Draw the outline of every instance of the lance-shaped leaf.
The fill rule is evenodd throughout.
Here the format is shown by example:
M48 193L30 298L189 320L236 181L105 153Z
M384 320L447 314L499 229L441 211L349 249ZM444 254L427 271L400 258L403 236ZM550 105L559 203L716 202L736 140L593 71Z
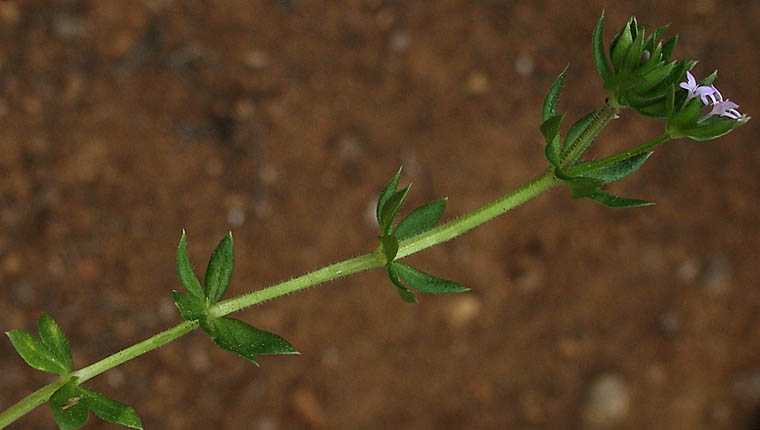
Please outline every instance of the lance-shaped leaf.
M638 199L624 198L612 195L601 190L597 190L589 195L588 197L597 202L607 207L614 208L627 208L647 206L653 205L654 203Z
M232 233L230 231L220 242L210 258L207 269L204 283L206 296L211 304L218 302L224 294L230 282L234 264L234 259Z
M70 344L64 332L51 316L43 312L38 321L38 330L42 343L46 346L63 362L68 373L72 367L72 358L70 348Z
M88 410L92 410L97 416L105 421L136 429L143 429L142 424L134 409L127 405L109 398L104 395L78 386L73 382L68 382L56 391L50 398L50 405L54 418L61 429L79 429L86 423L88 416Z
M399 246L398 239L392 235L388 235L384 236L379 236L378 239L381 242L383 254L386 261L386 265L393 261L397 254Z
M180 281L186 290L193 296L199 298L205 298L201 285L193 269L188 257L187 252L186 234L183 229L178 248L177 259L177 268Z
M644 33L643 28L635 38L625 57L623 67L626 70L630 71L634 69L641 64L642 54L644 42Z
M71 369L70 364L37 338L28 332L21 330L12 330L5 333L7 334L17 352L28 365L35 369L51 373L62 375L68 374Z
M187 321L191 321L196 320L204 316L206 312L206 303L205 298L198 298L194 296L176 291L171 292L173 300L179 311L183 319Z
M381 211L388 199L395 193L397 189L402 168L400 167L397 172L391 180L386 186L381 193L378 199L376 211L376 216L379 224L382 225L381 216Z
M260 330L236 319L225 317L214 319L203 318L199 320L202 330L220 347L236 354L252 362L258 366L255 355L276 354L299 354L297 350L282 338L272 333Z
M571 189L571 199L577 199L590 196L595 192L599 190L600 186L604 183L602 180L582 177L568 178L564 178L560 177Z
M86 423L88 416L88 407L83 390L74 383L70 381L53 393L49 400L50 407L55 420L61 430L72 430L81 428Z
M625 26L619 34L611 46L612 51L610 57L612 63L618 73L622 72L624 60L633 42L633 37L631 29L633 21L633 17Z
M402 263L394 262L389 267L391 273L401 278L408 284L415 289L421 292L429 294L440 294L464 292L470 289L455 282L438 278Z
M673 52L678 40L679 35L676 35L670 39L663 45L662 56L663 61L667 62L670 61Z
M392 265L389 265L387 269L388 276L392 282L397 288L399 294L402 300L408 303L418 303L416 296L402 283L397 274L392 268Z
M602 13L594 29L592 39L592 51L594 63L598 72L602 78L604 82L608 81L612 73L608 64L604 50L603 36L604 16L604 10Z
M605 184L614 182L624 178L639 169L647 160L651 156L652 152L645 152L647 153L638 154L620 161L610 166L584 173L582 176L603 181Z
M393 221L400 209L409 192L411 185L409 185L401 190L394 192L387 200L381 210L380 219L380 227L382 235L389 235L393 225Z
M139 417L133 408L127 405L109 398L103 394L88 390L84 390L86 394L87 404L94 414L103 420L113 423L122 425L130 428L139 429L143 428Z
M549 90L545 98L542 109L542 122L546 121L553 116L555 116L560 95L561 90L563 85L568 66L563 70L555 80Z
M565 137L564 144L561 153L562 156L565 156L569 150L573 145L578 138L578 137L582 135L597 116L597 111L588 114L581 118L572 125L568 131Z
M559 167L560 143L561 142L560 135L560 127L565 115L555 115L544 121L540 127L541 131L544 136L547 143L545 150L545 156L554 167Z
M446 203L446 199L443 199L431 202L417 208L404 218L397 226L393 234L398 241L403 240L414 236L429 230L433 228L440 219L444 211Z

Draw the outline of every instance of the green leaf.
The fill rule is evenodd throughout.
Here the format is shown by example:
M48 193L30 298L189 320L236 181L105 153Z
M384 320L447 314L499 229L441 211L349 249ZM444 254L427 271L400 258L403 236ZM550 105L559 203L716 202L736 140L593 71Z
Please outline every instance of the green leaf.
M631 174L641 167L647 160L651 156L652 152L648 152L635 155L620 161L610 166L585 173L581 176L589 178L601 180L605 183L611 183L622 179Z
M645 106L634 106L635 110L643 115L651 117L662 118L666 118L666 100L664 99Z
M581 134L583 134L592 122L593 122L597 115L597 111L595 111L588 114L581 118L572 125L568 131L565 137L564 144L561 153L562 156L565 156L566 154Z
M398 275L392 267L396 264L388 265L387 272L389 277L392 282L397 288L397 290L402 300L408 303L418 303L416 296L405 286L403 284L399 278Z
M569 66L568 64L555 80L549 90L545 98L542 109L542 123L556 114L557 106L567 70Z
M85 391L73 382L68 382L53 393L49 400L50 407L54 418L60 429L65 430L72 430L81 428L86 423L88 416L88 404Z
M671 74L677 63L672 62L670 63L664 64L656 68L642 76L643 81L632 88L633 93L643 94L663 83Z
M207 319L203 318L199 320L201 327L219 347L234 353L252 362L258 366L255 355L274 354L299 354L297 350L282 338L272 333L257 329L239 320L225 317L214 319Z
M663 61L668 62L671 60L671 57L678 40L678 35L676 35L670 39L664 44L662 52L662 57Z
M382 209L389 198L395 193L397 189L402 168L400 167L395 175L391 180L386 186L380 195L378 201L376 210L378 223L382 225L381 213Z
M571 199L577 199L589 196L599 189L604 182L600 180L591 178L578 177L576 178L563 179L564 182L571 187Z
M701 86L708 86L712 85L717 76L718 71L716 70L706 77L701 81L700 81L698 85Z
M554 167L559 167L560 140L560 126L566 114L561 115L555 115L544 121L540 127L541 131L544 136L547 143L545 150L545 156Z
M143 429L139 418L134 409L127 405L111 399L104 395L78 386L73 382L68 382L56 391L50 398L49 402L54 418L61 429L79 429L86 423L90 409L101 419L113 423L136 429Z
M598 72L604 81L608 81L612 73L608 64L604 50L603 34L604 18L604 9L594 29L592 39L592 50L594 63Z
M130 428L139 429L143 428L139 417L134 409L127 405L109 398L102 394L90 390L82 389L85 393L85 398L87 402L87 406L92 410L94 414L103 420L109 422L122 425Z
M618 73L623 69L623 64L626 56L633 42L633 37L631 31L631 20L625 26L621 32L620 32L610 57L613 65Z
M42 343L64 363L66 369L66 373L70 372L72 367L72 359L69 342L64 332L51 316L43 312L38 321L38 330Z
M220 242L210 258L207 269L204 283L206 296L211 304L218 302L224 294L230 282L234 264L234 259L232 233L230 231Z
M386 260L386 265L393 261L397 254L399 246L398 239L392 235L385 236L379 236L378 239L381 243L384 256Z
M666 97L665 110L665 117L669 117L673 114L674 110L675 102L675 85L672 83Z
M12 330L6 332L17 352L28 365L35 369L55 374L64 375L68 374L70 367L65 360L60 357L38 339L31 334L21 330Z
M653 55L656 49L655 45L664 32L669 28L670 24L667 24L659 28L646 39L644 48L650 51Z
M429 230L433 228L440 219L444 211L446 203L446 199L443 199L431 202L417 208L408 215L399 223L394 232L393 236L400 241L414 236Z
M421 292L429 294L440 294L464 292L470 289L455 282L438 278L399 262L393 262L390 267L390 271L401 278L412 287Z
M380 226L382 235L390 235L391 230L393 225L393 221L409 192L411 185L408 185L407 187L394 193L387 200L381 210L380 221Z
M615 41L610 57L613 66L618 73L622 70L624 60L633 41L633 37L631 33L630 22L629 22L618 35Z
M644 31L642 30L635 38L635 39L628 51L625 58L623 68L626 70L632 71L641 65L642 59L642 55L644 40Z
M696 126L696 127L684 130L685 136L696 141L705 141L715 139L724 135L743 125L749 121L750 117L746 116L738 120L724 117L713 117L708 119Z
M178 248L177 261L177 268L180 281L186 290L192 295L199 298L205 298L203 290L197 277L194 272L188 257L187 252L186 234L183 229Z
M607 207L614 208L627 208L647 206L653 205L654 203L638 199L624 198L618 197L600 190L598 190L587 196L591 199Z
M204 316L206 312L206 303L205 299L201 299L187 294L175 291L171 292L173 300L179 311L183 319L187 321L191 321L196 320Z

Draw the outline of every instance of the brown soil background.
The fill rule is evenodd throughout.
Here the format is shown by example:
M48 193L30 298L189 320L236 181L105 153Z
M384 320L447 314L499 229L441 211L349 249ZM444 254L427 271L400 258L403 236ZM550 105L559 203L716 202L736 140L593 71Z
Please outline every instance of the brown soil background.
M0 329L33 329L41 311L50 312L69 334L78 368L180 322L168 292L179 287L173 260L181 230L188 230L190 255L201 273L215 244L231 228L235 236L236 265L230 297L375 248L376 230L369 216L378 191L400 164L406 167L402 182L415 182L407 207L448 195L447 220L519 186L544 169L538 111L547 87L567 62L571 64L561 106L573 120L601 105L605 96L590 58L590 36L601 9L607 7L607 40L631 14L651 25L673 24L668 33L682 35L675 55L699 59L698 78L719 67L718 87L747 113L759 115L760 1L633 2L497 1L211 1L191 0L0 1ZM472 287L466 295L421 298L420 305L403 304L381 271L364 273L240 312L237 317L287 338L303 355L261 358L260 369L218 348L197 332L92 380L86 385L135 407L147 429L438 429L593 428L588 408L613 407L606 428L733 429L760 427L760 292L757 288L760 198L760 146L755 121L715 143L676 142L659 149L639 173L612 187L613 192L657 201L654 207L621 211L571 199L559 188L458 239L409 258L416 266ZM0 344L0 407L4 409L51 379L25 366L5 339ZM596 141L597 156L637 144L662 132L662 123L626 112ZM45 405L10 426L17 429L56 428ZM619 408L589 394L600 380L616 381ZM86 428L113 428L91 416Z

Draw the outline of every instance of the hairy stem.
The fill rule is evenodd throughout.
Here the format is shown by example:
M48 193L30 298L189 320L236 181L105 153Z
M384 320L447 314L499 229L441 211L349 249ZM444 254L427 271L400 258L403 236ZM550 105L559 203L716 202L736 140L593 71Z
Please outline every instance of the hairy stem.
M433 229L400 242L397 259L405 257L458 236L526 202L560 183L553 173L553 169L549 169L523 186L471 212ZM316 285L367 270L385 266L385 259L379 248L372 252L324 267L296 278L217 303L209 308L209 316L220 317L253 305ZM198 327L198 321L186 321L143 341L72 373L70 376L76 378L77 383L82 383L112 368L152 350L160 347L188 333ZM46 402L57 389L67 382L69 378L63 378L31 394L0 414L0 428L3 428L36 407ZM617 109L608 105L600 111L600 115L592 125L593 129L578 138L565 159L569 160L576 156L580 156L600 130L615 116Z

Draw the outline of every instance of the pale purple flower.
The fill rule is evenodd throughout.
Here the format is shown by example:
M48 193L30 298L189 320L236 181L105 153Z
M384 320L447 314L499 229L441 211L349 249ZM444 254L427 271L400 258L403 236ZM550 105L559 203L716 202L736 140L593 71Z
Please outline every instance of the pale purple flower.
M681 82L678 86L688 91L687 97L685 100L684 104L689 102L693 98L699 96L704 106L709 104L708 98L717 90L712 86L702 86L698 85L693 75L688 71L686 71L687 81Z
M739 105L727 99L725 101L719 90L713 86L709 87L713 90L708 96L712 103L712 110L707 114L701 117L698 122L703 121L712 116L722 116L737 120L741 119L743 116L737 109Z

